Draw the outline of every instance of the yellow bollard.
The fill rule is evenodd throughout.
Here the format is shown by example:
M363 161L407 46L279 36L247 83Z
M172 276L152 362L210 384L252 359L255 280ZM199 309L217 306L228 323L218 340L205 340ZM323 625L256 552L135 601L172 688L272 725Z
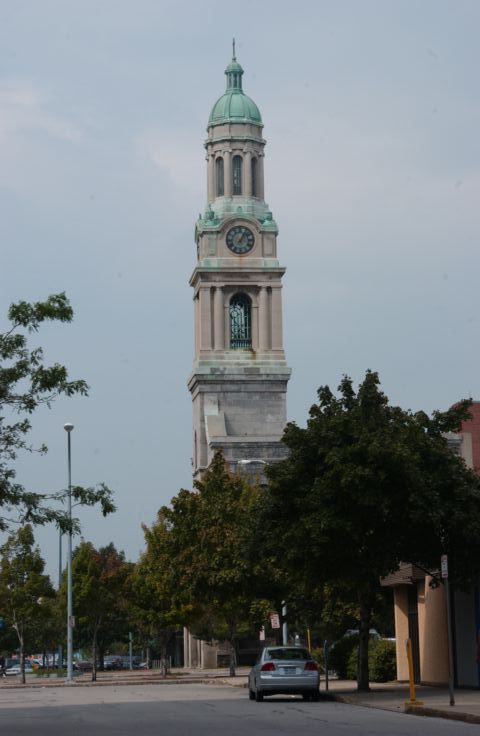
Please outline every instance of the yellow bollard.
M412 646L411 639L407 639L406 642L407 658L408 662L409 678L410 700L408 705L423 705L423 702L417 700L416 698L414 676L413 659Z

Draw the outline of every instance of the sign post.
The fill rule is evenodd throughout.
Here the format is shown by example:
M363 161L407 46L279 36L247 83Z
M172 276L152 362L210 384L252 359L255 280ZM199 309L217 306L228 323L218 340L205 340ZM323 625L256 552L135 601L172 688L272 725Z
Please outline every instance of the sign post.
M444 582L445 588L447 619L448 650L449 666L449 686L450 706L455 705L454 690L454 669L453 646L451 611L451 605L449 581L448 568L448 556L445 554L441 556L441 576Z

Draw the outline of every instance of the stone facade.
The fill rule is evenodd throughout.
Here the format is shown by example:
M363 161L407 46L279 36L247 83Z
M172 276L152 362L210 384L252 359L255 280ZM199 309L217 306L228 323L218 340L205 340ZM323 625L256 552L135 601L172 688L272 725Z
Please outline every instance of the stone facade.
M282 278L285 272L277 258L277 226L265 200L263 124L257 106L242 90L242 69L234 57L226 70L227 91L215 104L210 115L205 145L207 165L207 205L195 228L197 262L190 281L193 291L195 322L195 344L193 368L188 384L193 404L193 476L198 477L208 467L216 450L220 449L232 469L250 472L245 461L262 463L284 457L285 449L280 442L286 422L286 390L291 371L286 364L283 343L282 307Z

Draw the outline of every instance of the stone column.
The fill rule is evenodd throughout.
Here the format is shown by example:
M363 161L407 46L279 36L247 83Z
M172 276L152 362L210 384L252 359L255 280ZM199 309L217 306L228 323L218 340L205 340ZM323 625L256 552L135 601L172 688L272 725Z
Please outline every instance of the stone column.
M252 182L251 165L252 155L251 151L246 151L244 157L244 169L243 173L244 177L244 195L248 197L252 197Z
M231 150L225 150L223 156L224 154L224 193L225 197L232 197L232 154Z
M213 201L216 195L215 188L215 159L214 154L208 154L207 157L207 198L209 203Z
M258 155L257 172L257 180L258 195L257 195L259 199L264 200L265 196L264 187L264 154L262 153Z
M269 334L268 326L269 308L268 310L267 292L266 287L262 286L259 292L259 350L262 351L268 349L268 332Z
M200 287L199 293L200 306L200 351L205 350L212 350L211 318L211 302L210 287L205 287Z
M214 299L214 346L215 350L220 350L224 349L224 312L223 293L223 289L220 285L215 288Z
M273 350L283 350L283 339L282 314L281 291L281 286L276 287L272 287L271 296L271 303L272 347Z
M199 295L197 294L194 298L194 327L195 349L195 356L198 356L200 347L199 321Z

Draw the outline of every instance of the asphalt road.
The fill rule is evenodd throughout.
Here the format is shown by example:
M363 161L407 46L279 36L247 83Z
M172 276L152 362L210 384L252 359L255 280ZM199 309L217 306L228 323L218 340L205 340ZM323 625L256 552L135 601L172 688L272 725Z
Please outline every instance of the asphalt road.
M275 696L260 703L249 701L246 689L227 686L172 684L98 687L66 686L55 688L0 690L0 732L7 735L69 736L268 736L321 734L325 736L436 736L479 734L479 727L440 719L426 718L331 702L308 703L296 698Z

